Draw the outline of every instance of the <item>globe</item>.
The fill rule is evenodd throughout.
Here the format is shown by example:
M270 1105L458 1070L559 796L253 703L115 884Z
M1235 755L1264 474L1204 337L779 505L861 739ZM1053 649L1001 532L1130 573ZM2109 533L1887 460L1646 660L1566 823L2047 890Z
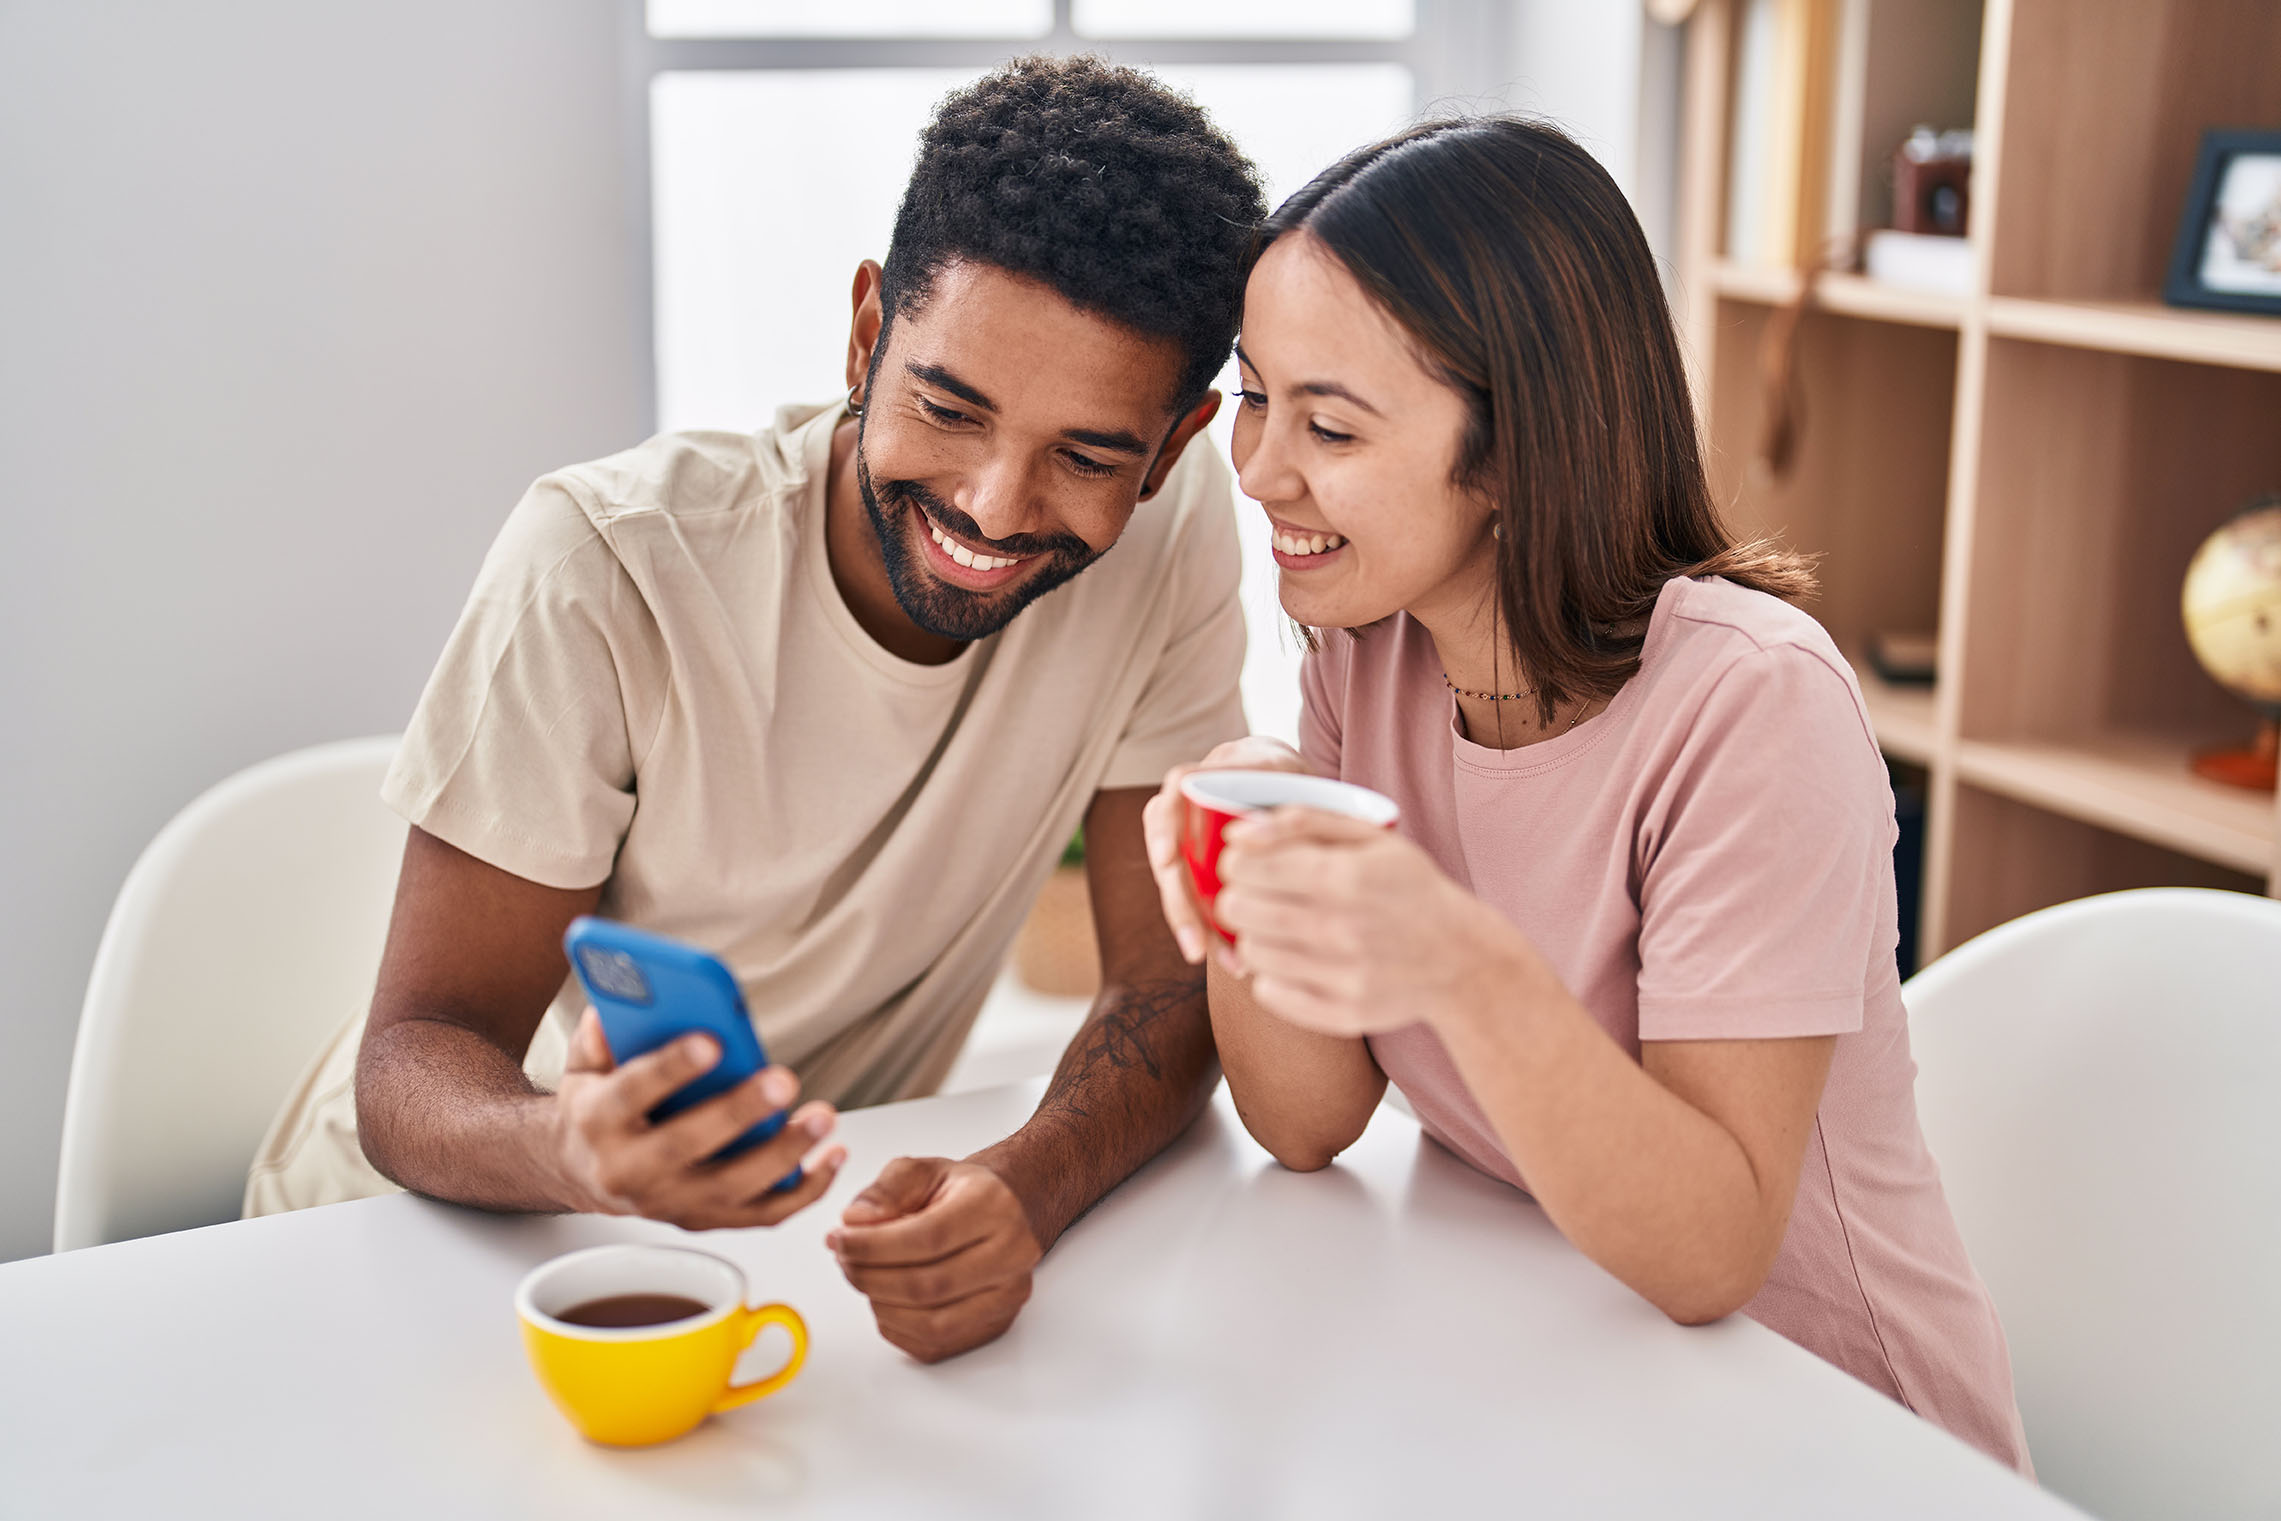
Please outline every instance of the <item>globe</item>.
M2272 788L2275 784L2276 750L2281 747L2281 495L2264 497L2238 513L2203 542L2188 567L2182 591L2182 616L2189 644L2204 670L2219 684L2263 714L2266 720L2257 739L2248 750L2216 751L2197 757L2194 768L2201 774L2242 786Z

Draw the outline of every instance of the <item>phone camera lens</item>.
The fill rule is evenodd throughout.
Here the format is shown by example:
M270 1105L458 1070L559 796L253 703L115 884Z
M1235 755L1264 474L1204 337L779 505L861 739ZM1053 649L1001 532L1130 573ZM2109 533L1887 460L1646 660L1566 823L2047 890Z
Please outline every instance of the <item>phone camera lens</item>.
M583 946L579 951L582 968L595 991L624 1002L646 1004L651 1001L650 989L637 963L626 953L594 946Z

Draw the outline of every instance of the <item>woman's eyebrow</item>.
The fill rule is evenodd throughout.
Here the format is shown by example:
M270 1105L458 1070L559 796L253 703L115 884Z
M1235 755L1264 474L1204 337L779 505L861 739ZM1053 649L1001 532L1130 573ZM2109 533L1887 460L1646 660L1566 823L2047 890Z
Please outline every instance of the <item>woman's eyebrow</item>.
M1342 384L1332 381L1312 381L1294 384L1287 389L1294 394L1336 397L1350 402L1373 416L1382 418L1384 414L1375 405ZM1235 346L1235 352L1240 362L1257 373L1258 367L1239 342Z
M1374 416L1384 416L1375 406L1359 395L1339 383L1328 381L1313 381L1293 385L1290 389L1297 394L1337 397L1348 401Z

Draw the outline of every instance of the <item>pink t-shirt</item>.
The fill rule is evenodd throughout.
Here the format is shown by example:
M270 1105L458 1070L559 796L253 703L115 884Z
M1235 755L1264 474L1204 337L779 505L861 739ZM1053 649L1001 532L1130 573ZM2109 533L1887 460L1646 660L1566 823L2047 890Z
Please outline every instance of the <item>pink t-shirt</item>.
M1508 752L1475 744L1460 735L1430 634L1404 614L1357 637L1329 631L1305 664L1302 751L1317 768L1388 794L1402 806L1401 829L1450 875L1519 926L1604 1029L1637 1059L1641 1041L1838 1036L1782 1249L1747 1314L2007 1464L2029 1468L2001 1327L1956 1229L1915 1115L1912 1062L1895 961L1897 933L1891 790L1852 675L1818 622L1776 599L1722 580L1671 580L1658 596L1638 671L1600 715L1568 733ZM1421 1023L1370 1040L1374 1056L1435 1138L1486 1173L1526 1187L1437 1035Z

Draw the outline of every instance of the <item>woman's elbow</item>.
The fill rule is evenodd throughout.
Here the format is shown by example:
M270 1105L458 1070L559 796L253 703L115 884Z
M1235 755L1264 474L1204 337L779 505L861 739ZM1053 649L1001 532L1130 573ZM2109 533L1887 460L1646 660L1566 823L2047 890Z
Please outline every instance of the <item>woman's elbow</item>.
M1657 1287L1643 1295L1673 1322L1690 1327L1710 1324L1742 1310L1762 1289L1770 1265L1752 1264L1743 1269L1707 1272Z
M1300 1173L1308 1173L1321 1170L1329 1166L1338 1153L1335 1149L1317 1145L1297 1145L1286 1143L1263 1143L1278 1163L1289 1170Z
M1690 1297L1657 1301L1657 1307L1675 1324L1687 1327L1697 1327L1714 1323L1733 1313L1748 1301L1723 1298Z
M1302 1174L1327 1168L1355 1137L1339 1139L1316 1131L1313 1127L1271 1124L1247 1110L1239 1100L1237 1107L1239 1117L1255 1141L1266 1150L1286 1169Z

